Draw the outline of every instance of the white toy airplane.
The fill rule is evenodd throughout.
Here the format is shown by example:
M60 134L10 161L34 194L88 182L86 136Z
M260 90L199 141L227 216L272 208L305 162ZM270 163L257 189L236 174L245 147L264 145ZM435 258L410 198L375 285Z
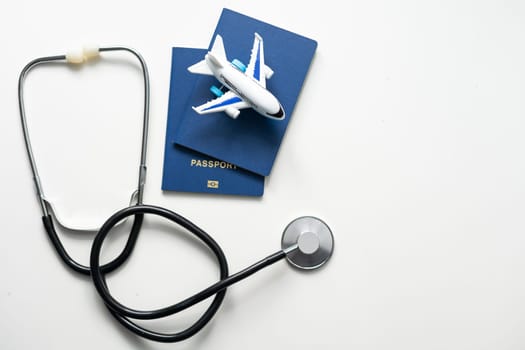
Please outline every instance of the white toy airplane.
M256 32L249 63L247 67L235 58L231 63L227 60L222 37L217 35L211 50L206 54L205 59L187 68L191 73L215 76L229 91L225 92L213 85L210 90L218 97L197 107L192 107L198 114L205 114L223 111L233 119L237 118L241 109L251 107L260 114L271 119L281 120L285 119L285 113L280 103L274 95L266 89L266 79L272 78L273 72L264 62L263 38Z

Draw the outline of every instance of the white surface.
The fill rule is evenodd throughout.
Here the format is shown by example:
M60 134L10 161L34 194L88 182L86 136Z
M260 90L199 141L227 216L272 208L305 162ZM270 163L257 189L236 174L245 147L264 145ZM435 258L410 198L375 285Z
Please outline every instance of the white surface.
M282 262L231 288L216 318L195 338L175 346L179 349L208 348L219 349L322 348L339 349L525 349L525 137L525 45L524 1L349 1L345 2L221 1L167 2L121 1L92 1L86 4L52 0L4 2L0 11L0 36L4 50L0 67L2 184L2 241L0 245L0 349L166 349L174 346L136 339L110 317L89 281L63 268L45 235L25 153L17 109L16 84L21 67L37 56L58 54L86 43L130 45L140 50L149 65L152 85L151 120L146 201L176 210L209 231L224 248L233 272L278 249L281 231L290 220L301 215L318 215L333 228L336 252L323 270L302 274ZM317 53L262 200L160 192L171 46L206 47L223 6L319 40ZM46 193L56 199L65 216L98 223L112 211L125 205L136 181L141 100L140 77L135 64L122 64L118 57L75 70L48 68L32 72L27 87L28 116ZM149 220L131 261L109 280L113 294L132 307L157 307L178 301L216 279L216 268L197 243L172 233L166 223ZM87 261L89 240L66 234L65 242L73 255ZM203 307L177 318L154 323L161 329L173 330L190 321Z

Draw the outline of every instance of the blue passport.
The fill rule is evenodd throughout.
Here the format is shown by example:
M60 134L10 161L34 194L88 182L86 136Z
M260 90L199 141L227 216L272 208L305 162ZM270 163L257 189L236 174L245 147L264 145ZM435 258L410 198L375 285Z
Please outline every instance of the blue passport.
M187 192L195 192L255 196L262 196L264 191L264 177L242 169L231 163L208 156L175 144L172 139L180 125L184 109L190 96L197 77L186 70L188 66L201 59L207 51L203 49L173 48L167 124L162 185L162 189Z
M249 61L255 33L259 34L264 40L265 63L275 72L266 82L267 89L273 93L281 103L287 117L282 121L265 118L250 108L242 109L237 119L232 119L222 112L200 115L193 110L191 106L198 106L214 98L209 90L211 85L217 85L218 81L212 76L196 76L196 81L193 89L182 112L182 122L173 140L180 145L266 177L270 173L280 146L317 46L316 41L230 10L224 9L221 15L210 43L210 47L218 33L222 36L227 57L231 60L236 58L247 64ZM188 66L203 59L204 53L191 62Z

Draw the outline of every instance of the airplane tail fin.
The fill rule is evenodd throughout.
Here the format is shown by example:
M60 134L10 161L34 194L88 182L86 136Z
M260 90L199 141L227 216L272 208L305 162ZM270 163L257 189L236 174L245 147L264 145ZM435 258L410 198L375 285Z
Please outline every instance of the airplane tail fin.
M211 58L215 57L219 57L227 60L224 46L222 37L217 34L214 42L210 52L212 53ZM187 68L189 72L196 74L209 75L213 75L212 71L209 68L205 60L202 60Z
M215 38L215 40L211 49L211 53L212 53L216 56L224 59L227 60L227 59L222 37L218 33Z

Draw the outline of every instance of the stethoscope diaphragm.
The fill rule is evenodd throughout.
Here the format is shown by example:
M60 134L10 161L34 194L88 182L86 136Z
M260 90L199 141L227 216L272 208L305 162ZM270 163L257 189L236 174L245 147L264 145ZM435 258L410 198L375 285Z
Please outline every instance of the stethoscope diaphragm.
M328 261L332 254L334 246L334 242L332 232L326 223L316 217L308 216L304 216L293 220L285 229L283 233L281 245L282 250L286 253L286 258L290 264L298 268L309 270L319 268Z

